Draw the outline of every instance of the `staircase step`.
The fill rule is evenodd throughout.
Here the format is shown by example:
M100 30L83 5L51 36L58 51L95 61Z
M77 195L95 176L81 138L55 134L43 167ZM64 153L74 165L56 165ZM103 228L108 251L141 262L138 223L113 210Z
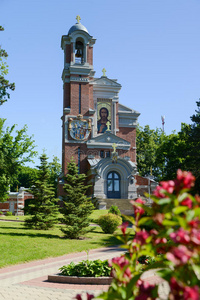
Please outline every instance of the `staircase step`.
M113 199L110 198L106 199L102 199L102 201L106 202L106 209L109 209L112 205L116 205L118 207L122 214L125 214L132 215L134 212L132 204L129 202L132 200L128 199Z

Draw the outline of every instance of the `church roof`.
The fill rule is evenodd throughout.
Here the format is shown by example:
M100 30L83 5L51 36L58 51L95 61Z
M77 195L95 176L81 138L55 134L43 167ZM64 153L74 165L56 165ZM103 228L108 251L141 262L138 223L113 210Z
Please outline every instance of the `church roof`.
M88 33L88 31L84 25L83 26L80 22L78 23L77 23L70 28L68 32L68 35L74 32L75 31L80 31L78 30L84 31Z

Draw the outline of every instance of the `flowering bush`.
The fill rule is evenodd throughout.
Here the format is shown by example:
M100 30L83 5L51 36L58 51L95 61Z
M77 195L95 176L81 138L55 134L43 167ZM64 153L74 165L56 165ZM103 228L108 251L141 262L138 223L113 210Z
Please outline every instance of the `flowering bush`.
M165 182L161 182L154 192L151 198L154 202L152 208L146 207L141 199L132 202L135 209L135 218L131 217L126 217L127 220L132 223L135 231L134 239L130 238L130 234L127 229L128 223L123 223L120 227L123 234L118 237L123 243L128 252L121 257L112 259L110 263L113 269L112 271L113 281L108 291L101 294L98 298L110 300L112 299L137 300L152 300L158 298L158 286L150 284L140 278L145 271L152 269L160 269L157 272L159 276L168 281L170 289L168 300L196 300L200 299L200 203L200 197L189 194L189 190L194 184L195 179L190 172L185 172L178 170L176 179ZM142 270L137 262L144 255L157 258L154 263L143 265ZM144 223L150 229L146 231L143 227Z

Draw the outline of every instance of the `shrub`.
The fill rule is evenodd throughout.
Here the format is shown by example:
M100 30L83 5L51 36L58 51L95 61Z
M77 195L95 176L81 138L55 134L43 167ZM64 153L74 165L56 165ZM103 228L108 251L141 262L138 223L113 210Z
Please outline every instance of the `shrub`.
M108 233L112 234L116 230L118 226L122 224L122 219L121 217L114 214L108 213L108 214L101 216L98 219L98 223L103 231L104 233Z
M179 300L184 300L188 299L199 300L200 290L200 221L200 195L193 196L188 192L194 185L195 179L190 172L184 172L177 170L177 179L164 182L160 182L151 198L154 202L151 208L145 206L141 199L131 202L135 208L135 218L131 217L126 217L128 221L132 223L135 229L135 235L133 239L127 230L128 222L125 223L120 226L122 233L119 239L124 243L123 247L127 249L127 253L119 257L113 258L110 264L113 267L112 272L113 280L108 291L101 294L99 298L107 300L137 300L146 299L153 300L158 299L158 286L155 281L153 284L143 280L141 277L146 270L153 269L160 269L156 273L169 283L169 294L167 299ZM144 255L155 257L155 263L153 260L150 264L144 264L142 268L138 266L138 258L144 258ZM147 221L152 228L158 225L160 230L153 229L149 232L141 228ZM141 218L145 211L150 213L148 216ZM87 295L92 299L94 295Z
M69 276L88 277L97 277L110 276L111 271L111 267L109 265L107 260L103 261L99 260L89 261L90 260L85 260L81 262L76 264L73 262L66 266L64 266L59 269L61 272L60 274L65 276Z
M121 216L121 213L119 209L116 205L112 205L109 210L108 213L111 213L116 215Z
M6 216L12 216L14 214L12 212L8 211L6 212Z
M0 215L3 215L3 213L4 212L0 211Z

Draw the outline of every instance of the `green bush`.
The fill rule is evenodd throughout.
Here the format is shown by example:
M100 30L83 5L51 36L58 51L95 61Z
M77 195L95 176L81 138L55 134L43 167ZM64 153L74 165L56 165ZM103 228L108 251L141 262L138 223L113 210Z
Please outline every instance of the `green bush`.
M121 213L119 209L116 205L112 205L109 210L108 213L111 213L117 215L121 217Z
M6 216L12 216L14 214L12 212L8 211L6 212Z
M66 266L64 266L59 269L61 272L60 274L65 276L69 276L88 277L99 277L106 276L106 277L110 276L111 271L111 267L109 267L108 262L107 260L103 261L99 260L89 261L90 260L85 260L81 262L76 264L73 262Z
M98 223L103 231L104 233L108 233L112 234L116 230L118 226L122 224L122 219L121 217L111 213L108 213L108 214L100 216L98 219Z
M0 211L0 215L3 215L3 213L4 212Z

